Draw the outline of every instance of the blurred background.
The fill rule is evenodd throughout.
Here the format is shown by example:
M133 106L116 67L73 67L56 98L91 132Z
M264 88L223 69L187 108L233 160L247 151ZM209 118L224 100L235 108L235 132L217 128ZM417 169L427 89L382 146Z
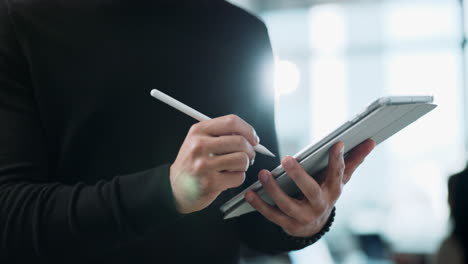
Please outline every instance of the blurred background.
M316 141L353 116L378 97L392 95L434 95L439 108L379 146L346 187L343 195L337 206L337 217L332 229L320 242L300 251L290 253L290 262L298 263L430 263L442 240L449 235L451 226L447 201L447 180L449 176L463 169L466 164L468 149L468 94L466 90L466 31L468 23L463 14L468 10L462 0L348 0L338 1L316 0L231 0L231 2L244 8L262 18L268 27L276 59L275 83L277 126L282 155L293 155L307 145Z

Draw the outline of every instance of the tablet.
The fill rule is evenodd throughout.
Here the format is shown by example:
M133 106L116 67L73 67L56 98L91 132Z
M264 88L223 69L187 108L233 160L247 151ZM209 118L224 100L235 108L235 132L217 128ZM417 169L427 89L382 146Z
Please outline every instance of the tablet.
M433 96L392 96L377 99L364 110L351 120L345 123L317 143L308 146L293 156L304 168L312 176L326 167L328 162L328 154L331 147L339 141L343 141L345 145L345 154L364 141L370 138L374 140L377 145L429 112L438 105L432 104L433 100ZM253 184L221 206L220 210L224 213L224 219L237 217L256 210L244 200L245 191L251 190L255 192L264 200L269 204L274 205L272 200L263 189L261 183L258 181ZM292 197L300 193L298 188L280 165L270 172L284 191Z

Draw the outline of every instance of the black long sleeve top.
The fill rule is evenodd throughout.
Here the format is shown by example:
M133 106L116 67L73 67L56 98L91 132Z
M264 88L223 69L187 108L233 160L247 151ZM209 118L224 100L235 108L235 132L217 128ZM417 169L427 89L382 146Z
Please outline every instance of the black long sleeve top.
M270 82L273 57L265 26L255 17L223 1L83 0L0 0L0 263L16 263L31 260L50 263L154 263L166 259L171 263L226 263L238 261L240 244L269 254L303 247L280 235L279 229L255 212L233 220L223 221L218 207L240 189L224 192L208 209L182 217L176 211L169 181L169 168L194 120L151 98L149 93L152 88L157 88L210 116L215 117L233 113L240 116L255 127L264 145L278 153L274 124L273 90ZM273 169L279 160L257 155L256 164L249 170L244 187L254 181L259 169Z

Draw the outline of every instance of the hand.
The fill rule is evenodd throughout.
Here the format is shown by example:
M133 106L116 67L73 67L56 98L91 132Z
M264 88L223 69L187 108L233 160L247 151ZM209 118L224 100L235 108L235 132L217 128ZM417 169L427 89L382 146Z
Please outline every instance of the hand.
M245 173L255 158L255 152L253 147L259 143L259 139L254 129L240 118L234 115L229 115L222 117L205 121L193 125L187 135L181 147L177 157L170 169L170 181L179 212L186 214L204 209L216 199L219 194L227 189L240 186L245 181Z
M283 167L287 173L300 189L304 197L298 200L290 197L281 189L268 170L262 170L259 174L259 179L265 190L278 207L273 207L265 202L255 193L250 191L246 193L245 198L255 209L272 222L282 227L287 234L298 237L310 237L319 232L325 225L337 200L341 194L343 186L349 181L354 171L364 160L367 155L371 152L375 145L374 140L367 140L352 150L345 161L343 157L344 144L340 142L334 145L329 154L329 164L323 173L325 173L325 179L322 184L318 184L303 168L293 157L285 157L282 162Z

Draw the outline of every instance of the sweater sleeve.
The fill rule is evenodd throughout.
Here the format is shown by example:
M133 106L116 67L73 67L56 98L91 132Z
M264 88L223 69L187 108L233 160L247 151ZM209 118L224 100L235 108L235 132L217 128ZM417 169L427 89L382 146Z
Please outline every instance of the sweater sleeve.
M255 122L255 126L259 135L262 135L262 142L275 153L279 154L279 148L275 128L273 78L273 71L274 59L271 45L269 40L267 28L263 23L258 22L258 28L251 49L253 53L252 58L258 58L248 64L253 68L248 68L245 74L252 75L245 79L250 81L244 85L251 91L249 97L255 98L256 102L251 104L257 105ZM298 238L287 235L279 226L269 221L258 212L253 212L237 218L237 228L241 239L248 247L265 253L274 254L301 249L315 242L323 236L329 229L333 221L334 216L334 212L330 217L326 225L320 232L309 238ZM262 169L272 169L279 165L279 160L266 157L260 156L257 163L251 171L257 172ZM248 181L244 187L248 186L258 179L257 175L251 174L247 176ZM263 74L258 75L259 71ZM252 83L251 80L257 80Z
M108 181L101 181L94 185L87 185L80 183L69 185L53 181L57 178L66 178L66 175L54 175L53 169L48 167L47 151L39 114L35 104L34 93L28 71L28 66L17 39L13 24L9 17L7 6L5 0L0 0L0 122L2 129L0 129L0 261L5 260L18 263L28 259L60 259L73 257L76 259L105 252L121 243L126 243L149 231L153 231L179 217L176 210L169 181L169 170L167 165L130 175L120 175Z

